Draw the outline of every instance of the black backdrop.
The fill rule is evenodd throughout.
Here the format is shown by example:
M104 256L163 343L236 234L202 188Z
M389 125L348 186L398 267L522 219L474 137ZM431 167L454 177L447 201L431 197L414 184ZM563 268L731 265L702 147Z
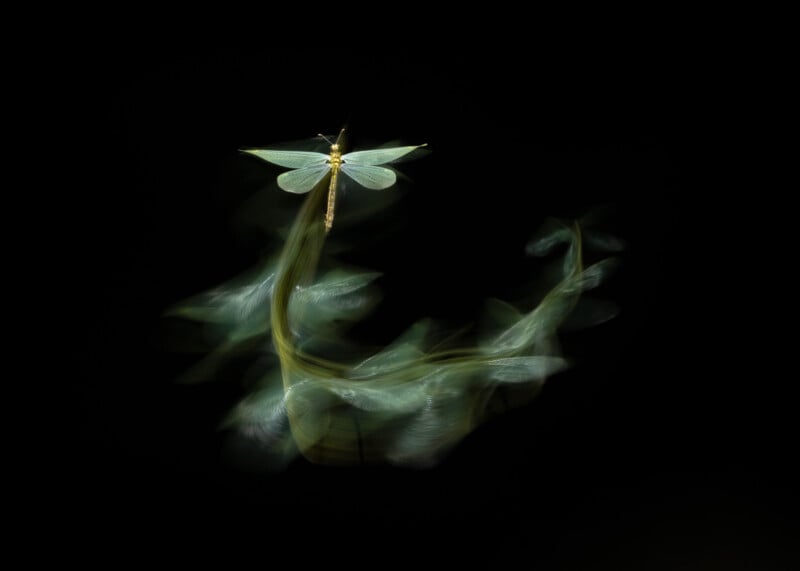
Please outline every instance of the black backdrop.
M163 545L202 555L212 547L267 559L280 555L324 561L418 561L427 548L438 558L508 565L519 560L541 569L592 569L777 568L786 556L796 495L787 452L790 422L752 395L755 377L732 373L726 362L746 350L746 343L720 351L714 345L722 324L710 305L717 291L713 234L698 223L714 199L695 188L692 167L702 153L707 101L702 97L703 73L660 53L618 57L464 51L448 55L422 50L374 53L344 50L334 58L318 51L171 49L97 51L68 73L80 95L75 115L83 144L80 192L69 201L64 252L69 252L68 340L72 419L63 436L70 443L58 510L86 516L85 536L141 553ZM606 229L628 242L621 268L601 292L622 307L618 319L572 338L579 365L551 380L536 402L477 429L436 469L326 468L298 460L283 474L244 473L223 461L219 419L242 393L235 381L189 387L173 383L188 361L163 349L162 312L168 305L221 282L256 263L264 246L261 233L237 230L232 218L253 187L241 182L268 175L237 150L336 131L346 122L355 143L428 142L432 153L401 169L435 196L409 190L397 206L397 232L376 242L368 235L354 260L387 273L379 336L390 338L417 315L469 321L484 297L506 293L520 273L524 242L547 216L574 217L597 205L614 212ZM133 522L142 522L135 533L122 532Z

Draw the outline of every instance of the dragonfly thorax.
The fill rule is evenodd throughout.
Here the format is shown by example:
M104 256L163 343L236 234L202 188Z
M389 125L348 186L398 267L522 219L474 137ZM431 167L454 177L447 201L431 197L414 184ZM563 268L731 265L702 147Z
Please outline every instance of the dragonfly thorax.
M342 157L341 152L338 144L331 145L331 151L327 163L334 167L339 167L342 163Z

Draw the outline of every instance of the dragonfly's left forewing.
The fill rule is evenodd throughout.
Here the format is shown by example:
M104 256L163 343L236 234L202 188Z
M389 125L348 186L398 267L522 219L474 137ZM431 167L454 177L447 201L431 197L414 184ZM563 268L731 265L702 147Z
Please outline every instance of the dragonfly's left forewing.
M363 165L378 165L390 162L396 160L425 145L419 145L417 146L407 146L382 149L377 149L347 153L342 157L344 164Z
M396 174L390 169L377 166L363 165L344 163L340 169L359 184L369 189L376 190L381 190L392 186L396 181Z

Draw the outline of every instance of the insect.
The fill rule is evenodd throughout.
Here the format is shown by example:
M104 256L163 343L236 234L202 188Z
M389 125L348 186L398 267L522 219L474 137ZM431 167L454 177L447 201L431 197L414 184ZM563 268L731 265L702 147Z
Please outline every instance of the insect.
M381 190L396 184L396 173L388 168L378 166L398 159L416 149L427 145L406 146L353 152L342 154L340 142L345 129L342 129L335 142L331 143L330 154L316 152L261 149L253 149L244 151L274 164L293 169L278 176L277 182L280 188L288 192L300 194L310 192L329 172L331 176L329 186L325 219L326 232L330 231L333 221L338 177L340 170L360 185L372 190Z

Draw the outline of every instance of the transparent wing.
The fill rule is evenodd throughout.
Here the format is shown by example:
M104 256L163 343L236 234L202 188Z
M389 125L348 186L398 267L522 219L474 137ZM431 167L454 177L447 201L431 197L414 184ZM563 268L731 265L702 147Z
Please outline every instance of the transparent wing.
M359 184L369 189L378 190L384 189L393 185L396 181L396 174L390 169L378 166L356 165L344 163L340 169Z
M345 164L364 165L377 165L382 164L396 160L416 149L426 145L419 145L415 146L408 146L352 152L346 154L342 157Z
M302 168L324 164L330 157L322 153L302 151L285 151L265 149L254 149L243 151L277 165L289 168Z
M277 181L280 188L288 192L300 194L309 192L323 179L330 169L327 163L323 165L300 169L286 172L278 176Z

